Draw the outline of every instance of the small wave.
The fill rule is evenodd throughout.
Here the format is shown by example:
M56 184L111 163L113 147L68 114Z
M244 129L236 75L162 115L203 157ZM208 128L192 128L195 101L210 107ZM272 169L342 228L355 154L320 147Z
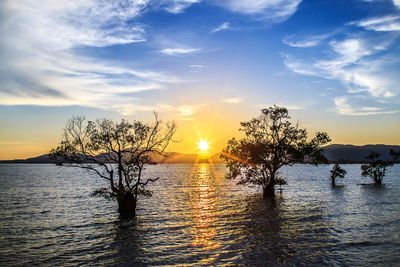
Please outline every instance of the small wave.
M378 245L387 244L387 242L368 241L349 241L351 242L346 242L341 245L343 245L349 247L366 246L374 246Z

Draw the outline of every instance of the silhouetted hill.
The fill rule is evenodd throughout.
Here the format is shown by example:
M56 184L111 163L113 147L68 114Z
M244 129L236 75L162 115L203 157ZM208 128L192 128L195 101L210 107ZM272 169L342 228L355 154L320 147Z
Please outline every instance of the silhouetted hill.
M196 162L199 163L206 163L210 162L217 163L224 163L219 157L219 153L213 156L209 157L199 156L196 154L186 154L174 152L171 152L167 158L158 157L154 159L157 162L165 164L192 164ZM50 159L48 153L40 156L26 159L4 160L0 160L0 163L22 163L31 164L36 163L47 164L51 163L55 164L57 162L62 162L62 160L57 160ZM96 158L106 160L104 155L100 155Z
M364 162L367 160L365 159L370 153L370 152L374 151L380 154L382 160L393 160L389 153L390 149L394 149L396 151L400 151L400 146L396 145L384 145L380 144L374 145L368 145L358 146L352 145L332 144L324 147L324 152L329 161L334 162L348 163L359 162Z
M1 160L0 163L56 163L56 161L52 159L50 159L48 154L44 154L37 157L30 158L24 159L6 160Z
M372 150L381 154L381 159L386 160L393 160L389 153L390 149L394 149L396 151L400 151L400 146L396 145L370 145L358 146L352 145L332 144L324 147L324 152L329 161L333 162L350 163L365 162L367 157ZM174 152L170 152L168 157L164 159L159 158L155 161L166 164L181 164L206 163L211 162L215 164L224 163L220 158L220 152L214 155L209 157L200 156L196 154L186 154ZM56 161L49 158L48 153L40 156L26 159L8 160L1 160L0 163L56 163ZM102 155L98 156L102 158Z

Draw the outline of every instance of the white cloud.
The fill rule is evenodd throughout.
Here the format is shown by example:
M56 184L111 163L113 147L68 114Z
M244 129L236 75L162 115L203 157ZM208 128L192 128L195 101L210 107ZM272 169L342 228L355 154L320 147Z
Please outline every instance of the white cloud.
M164 3L164 9L171 13L177 14L182 12L193 4L201 2L201 0L173 0L171 1L166 1L166 3Z
M311 62L298 59L286 54L284 62L286 67L297 73L305 75L315 76L328 79L336 79L341 81L347 85L350 93L362 92L365 91L374 97L390 97L394 96L393 87L393 80L381 70L384 60L378 59L370 59L369 57L385 49L389 44L384 42L377 44L372 43L360 38L353 37L340 41L330 41L330 48L331 50L327 59L321 59Z
M247 1L239 0L221 0L213 1L191 0L165 0L160 3L156 1L151 2L158 5L162 8L171 13L177 14L183 12L193 4L204 2L211 4L216 4L233 12L239 13L252 16L257 19L265 20L269 20L273 22L279 22L284 21L296 12L298 7L302 0L245 0ZM227 29L228 28L223 28L220 30Z
M122 44L145 41L144 33L144 29L140 24L133 26L127 25L127 20L134 18L140 15L148 1L132 1L127 4L122 2L122 0L117 1L100 3L96 1L76 1L56 2L49 0L40 1L23 0L19 1L7 1L3 3L3 7L7 12L12 23L6 25L8 33L23 32L25 40L32 39L38 44L55 49L66 49L79 46L107 46L117 44Z
M284 39L283 42L284 43L290 46L295 47L302 47L300 48L309 47L313 47L318 45L321 41L320 39L309 39L297 41L289 41L288 39Z
M186 105L182 105L177 108L177 109L180 114L180 116L186 117L190 116L194 114L194 110L193 107Z
M343 115L351 115L360 116L364 115L389 114L394 113L399 111L380 108L397 102L400 89L398 85L400 81L397 74L394 71L394 66L400 62L386 51L394 42L392 36L381 35L377 37L358 34L353 34L342 40L331 40L328 45L316 59L302 58L298 56L288 55L284 55L284 64L291 70L299 74L340 81L345 85L348 95L337 97L333 99L336 107L336 112ZM367 104L374 103L379 107L354 101L355 98L361 96L366 97L371 101Z
M350 38L342 41L331 41L330 44L331 48L335 54L335 59L324 60L318 61L317 65L319 64L321 68L327 68L344 66L356 63L361 59L366 56L368 56L374 53L373 48L370 48L368 44L364 40L355 38Z
M197 64L193 64L188 66L191 68L195 68L202 69L206 67L203 65Z
M336 112L342 115L361 116L375 115L388 114L392 114L400 112L397 110L385 110L382 108L365 106L357 107L353 107L350 103L349 105L349 101L348 97L344 96L342 96L334 98L334 103L336 108Z
M101 59L89 58L76 53L75 48L83 46L92 46L99 47L145 41L145 31L143 25L130 23L143 13L148 0L100 2L96 1L71 1L57 2L46 0L38 2L34 1L23 0L19 1L4 1L0 3L1 14L7 14L1 18L0 34L8 38L0 38L1 59L3 63L0 69L0 105L39 105L54 106L77 105L109 109L128 114L143 110L153 109L136 98L132 97L132 93L142 91L159 89L169 83L177 83L182 81L165 73L148 70L141 70L119 66L118 62L111 62Z
M167 48L160 50L161 53L172 56L177 56L190 54L196 52L197 52L201 49L197 48Z
M239 97L235 98L231 98L225 99L223 101L224 103L233 104L237 104L243 102L243 98Z
M206 67L206 66L198 64L191 64L193 65L188 65L189 69L190 67L189 71L193 73L197 73L204 70Z
M318 45L324 40L331 36L331 34L326 34L322 35L305 35L307 36L292 35L284 37L282 41L286 44L292 47L297 47L302 48L309 47L313 47Z
M239 13L252 16L257 19L265 20L269 20L275 22L279 22L284 21L296 12L298 7L302 0L245 0L247 1L239 0L219 0L215 1L208 1L209 4L216 4L220 6L233 12ZM171 13L177 14L182 12L193 4L202 2L202 0L167 0L158 5L166 10ZM156 1L153 2L157 3Z
M219 1L220 5L234 12L250 15L255 15L257 18L262 19L271 20L275 22L283 21L287 19L297 11L298 6L301 2L301 0L249 0L245 1L241 0L228 0L226 1Z
M194 115L200 109L205 106L207 105L205 104L201 104L193 105L184 104L180 105L175 109L178 113L179 119L182 120L193 120L195 119L191 116Z
M349 25L354 25L368 29L366 30L381 31L385 32L388 31L400 31L400 16L396 16L390 15L390 16L371 18L366 19L349 23Z
M220 31L230 29L231 27L230 28L230 24L229 22L225 22L223 23L219 26L211 31L211 33L219 32Z
M296 73L304 75L313 76L319 76L316 71L314 67L310 64L308 64L304 62L301 60L297 59L290 55L284 54L283 53L284 59L284 63L287 68Z
M324 60L320 60L314 64L315 67L332 78L341 80L350 86L349 92L355 92L366 91L375 97L390 97L394 95L390 88L389 78L384 76L379 70L382 60L372 59L367 58L385 48L385 44L383 44L376 46L362 39L351 38L340 42L336 41L332 41L330 44L335 54L335 59Z

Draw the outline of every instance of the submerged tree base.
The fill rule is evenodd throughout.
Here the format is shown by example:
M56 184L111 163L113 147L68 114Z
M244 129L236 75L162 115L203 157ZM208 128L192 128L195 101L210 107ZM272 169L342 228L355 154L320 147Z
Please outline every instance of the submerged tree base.
M268 198L275 197L275 190L274 185L269 185L263 188L263 198Z
M118 210L121 218L124 219L131 219L135 218L136 214L136 201L134 197L131 192L126 192L123 196L119 197L118 198Z

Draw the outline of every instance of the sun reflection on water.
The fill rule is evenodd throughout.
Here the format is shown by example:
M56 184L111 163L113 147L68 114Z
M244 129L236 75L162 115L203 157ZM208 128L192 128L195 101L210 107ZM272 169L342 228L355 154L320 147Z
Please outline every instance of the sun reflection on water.
M197 247L201 247L205 250L212 250L220 247L220 243L216 242L215 238L217 235L217 230L215 226L216 222L218 219L216 215L216 196L215 177L210 164L202 164L196 166L193 175L194 181L193 193L191 199L191 204L193 212L193 219L194 225L191 230L191 232L194 238L192 245ZM203 262L211 261L214 259L204 259Z

